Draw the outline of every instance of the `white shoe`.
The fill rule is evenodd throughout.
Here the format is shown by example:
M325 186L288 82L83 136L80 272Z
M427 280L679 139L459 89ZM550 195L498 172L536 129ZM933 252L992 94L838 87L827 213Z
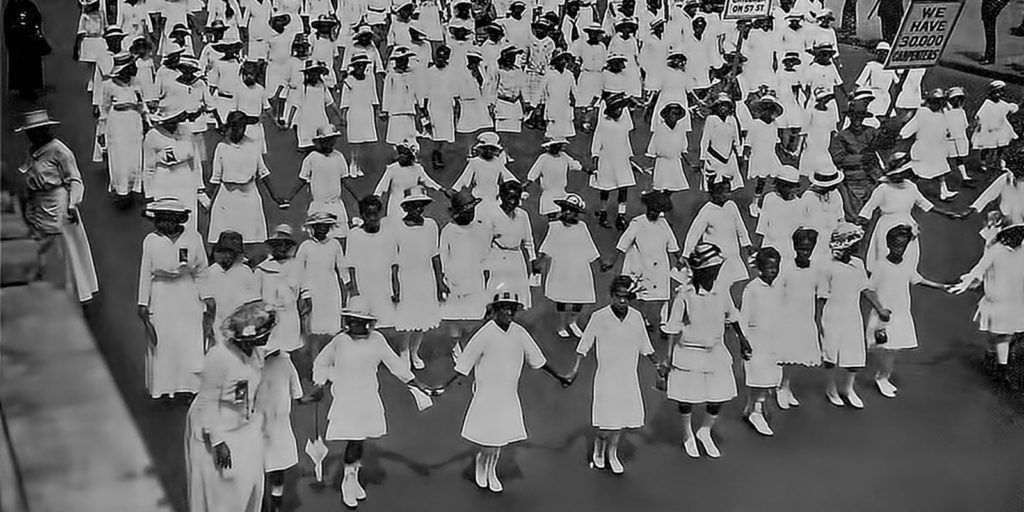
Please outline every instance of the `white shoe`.
M349 508L356 508L358 505L356 485L357 487L355 468L353 465L346 465L344 469L344 476L341 486L342 502Z
M782 410L788 410L790 407L789 395L791 394L785 389L783 388L777 388L776 395L776 400L778 407Z
M797 407L801 406L799 401L794 394L790 391L787 395L788 400L791 407Z
M563 339L568 339L571 337L569 332L564 328L563 328L556 332L558 336Z
M747 416L747 419L755 429L759 433L765 436L773 436L774 433L767 422L763 414L759 412L754 412Z
M859 409L864 409L864 403L854 390L850 390L846 395L847 399L854 408Z
M694 458L699 458L700 456L697 446L696 439L693 437L689 437L684 441L683 446L684 450L689 457Z
M708 456L712 458L718 458L722 455L712 439L710 429L702 428L696 432L696 437L700 442Z
M759 217L760 209L755 199L755 201L750 202L749 209L749 213L751 217L755 218Z
M616 453L611 453L608 457L608 462L611 470L613 474L620 475L624 473L624 466L618 458Z
M488 487L488 482L487 473L486 469L484 465L481 461L482 455L478 453L476 456L475 479L475 482L477 486L483 489Z
M425 369L425 363L421 357L417 354L413 354L411 358L412 367L416 370L421 370Z
M945 190L940 192L940 200L946 201L950 200L958 195L960 191L951 191Z
M578 338L582 338L583 334L583 330L582 330L575 321L569 325L569 329L574 336Z
M496 473L496 461L495 466L490 468L487 474L487 486L491 492L497 493L501 493L503 491L503 487Z
M837 391L833 390L827 390L826 395L830 403L838 407L842 407L845 405L842 400Z
M879 391L882 395L888 398L895 398L897 389L888 379L884 379L876 378L875 381Z
M360 484L358 479L359 473L361 469L361 463L356 463L355 468L356 468L354 477L353 478L354 486L356 493L356 500L363 500L367 498L366 492L362 485Z
M605 462L606 460L604 451L592 453L591 464L592 468L601 470L605 469Z

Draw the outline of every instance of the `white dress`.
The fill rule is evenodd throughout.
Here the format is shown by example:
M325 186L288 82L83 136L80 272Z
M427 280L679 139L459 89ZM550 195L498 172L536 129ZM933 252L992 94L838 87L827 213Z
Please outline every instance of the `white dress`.
M414 377L406 362L401 359L388 344L383 335L374 330L366 338L356 339L346 333L338 334L320 353L313 363L313 382L319 386L330 380L333 399L328 414L328 423L325 440L362 440L382 437L387 433L385 413L379 390L378 367L383 363L392 374L403 382L410 382Z
M353 76L349 76L342 82L339 109L347 109L345 118L346 124L346 140L350 143L370 143L377 142L376 123L373 107L379 105L374 82L375 78L368 72L363 80L357 80Z
M483 82L479 84L469 71L466 69L456 74L461 77L457 85L459 101L461 108L456 124L456 132L461 133L473 133L479 130L493 128L494 124L488 110L488 101L485 93L490 87L486 74L481 71Z
M190 408L185 423L185 454L189 507L192 512L219 512L223 511L258 512L262 509L265 476L264 471L264 449L263 416L256 408L256 400L262 377L264 362L258 350L248 357L232 345L220 344L211 349L201 363L201 378L197 395ZM215 467L213 447L224 442L230 451L232 465L230 469L222 470Z
M446 282L450 290L447 300L441 305L442 320L481 320L484 316L487 304L491 299L487 296L484 269L490 248L491 234L485 221L478 218L464 227L453 222L448 224L442 229L440 237L440 254Z
M157 343L155 347L149 345L146 356L146 387L153 399L180 392L195 393L199 388L198 372L201 367L205 347L202 320L204 308L200 286L207 270L206 251L198 232L187 229L174 240L152 232L144 238L138 289L138 305L150 307L150 320L156 333Z
M596 301L593 272L589 265L600 258L600 254L594 243L588 228L584 222L568 225L560 221L549 223L546 236L540 247L539 252L550 257L550 265L545 284L545 296L556 303L579 304L592 304Z
M908 70L908 74L901 91L896 100L895 108L903 109L916 109L921 107L923 94L922 91L922 81L928 68L917 68Z
M102 83L103 91L100 107L99 125L104 128L109 176L109 190L119 195L142 191L142 163L143 119L138 108L145 109L141 91L135 85L121 85L112 80L107 80ZM118 111L118 106L138 105L130 110Z
M511 216L495 205L484 208L480 214L488 225L488 230L491 234L490 250L486 265L490 275L487 285L488 297L493 297L499 288L517 293L524 305L524 309L529 309L532 305L532 301L527 262L522 254L525 249L531 261L535 259L535 245L529 216L525 210L517 208Z
M1008 118L1009 115L1014 114L1019 111L1019 105L1002 100L996 102L986 99L976 114L978 125L976 133L972 136L972 146L977 149L994 149L1008 146L1010 142L1018 138Z
M743 179L739 172L736 151L740 148L739 131L736 117L732 116L722 119L716 115L711 115L706 119L700 145L700 159L704 164L704 171L706 175L714 175L731 178L731 190L735 191L743 187ZM725 160L724 163L719 157Z
M632 128L628 112L624 111L619 119L613 119L603 116L594 133L591 146L591 155L599 158L596 172L590 176L589 184L593 188L603 191L609 191L632 186L636 184L630 160L633 153L629 139L629 134Z
M467 188L472 191L474 196L482 199L482 205L498 205L499 181L519 181L506 166L504 158L496 157L490 160L486 160L481 157L471 157L467 163L463 172L452 186L453 191Z
M264 470L268 472L288 469L298 463L298 455L297 444L291 422L292 401L303 397L303 392L298 374L288 353L282 351L265 358L262 378L256 397L256 406L258 413L263 415L264 459Z
M642 290L638 295L639 300L648 301L664 301L669 299L670 269L669 254L679 252L680 248L670 225L663 216L651 222L644 214L633 218L616 244L616 249L624 253L622 274L631 276L638 280Z
M807 189L798 200L803 206L803 218L806 226L813 228L819 233L819 237L830 237L835 229L845 218L844 202L841 193L837 190L833 190L825 195ZM820 261L827 261L831 254L827 243L818 243L815 247L812 257ZM818 238L824 242L825 238Z
M736 396L737 390L732 367L732 357L724 341L724 325L741 320L739 314L728 291L696 291L691 285L681 285L677 290L664 331L671 334L680 334L675 346L671 348L671 370L668 378L667 395L669 399L684 403L717 403L726 402Z
M786 321L782 323L779 330L778 363L783 364L794 364L806 366L818 366L822 360L820 338L815 318L816 298L823 264L813 260L808 268L800 268L790 261L783 261L776 286L782 286L782 308Z
M242 234L244 243L256 243L266 241L267 230L262 201L256 181L267 177L271 174L264 161L261 149L256 141L245 137L238 145L225 140L218 144L214 154L213 167L210 183L220 186L211 208L208 240L211 244L217 240L221 232L231 230Z
M748 178L771 178L778 174L782 165L776 152L776 147L780 142L778 131L781 127L777 120L767 124L759 119L754 119L746 128L747 133L745 144L750 150L748 173ZM827 150L827 143L825 149Z
M785 129L802 129L806 124L806 110L803 105L806 100L804 75L801 68L797 67L791 72L780 66L776 74L776 81L778 98L783 107L783 114L776 121L779 127Z
M410 226L401 221L393 223L394 237L393 262L398 265L399 295L400 299L396 307L395 328L399 331L427 331L439 325L441 317L440 303L437 296L437 286L432 264L433 256L439 256L439 234L437 224L433 219L425 218L421 226ZM389 254L380 254L381 259L388 258ZM390 279L381 285L390 287ZM365 284L373 287L372 283Z
M915 137L910 153L914 173L920 178L931 179L940 177L950 172L947 156L948 148L949 127L944 112L934 112L928 108L922 107L917 110L915 114L910 120L900 131L900 138Z
M652 185L655 190L682 191L689 189L689 184L684 171L683 158L688 148L688 129L680 120L673 128L669 128L666 124L662 123L655 127L647 149L647 155L654 158Z
M781 341L780 326L788 320L784 314L783 290L777 279L771 286L758 277L748 283L743 291L741 316L745 322L744 330L752 349L751 359L744 362L746 386L758 388L775 388L781 383L782 371L778 363L779 359L778 347Z
M392 259L380 256L390 254L394 247L391 225L382 222L380 230L371 234L361 227L350 231L347 243L346 260L349 266L349 271L354 273L359 293L367 302L371 314L377 318L377 328L392 327L394 324L395 306L391 299L391 269Z
M143 171L142 180L144 192L147 199L166 197L177 197L191 212L185 225L189 229L198 230L198 192L204 188L200 162L194 157L194 147L189 133L182 133L182 129L173 134L167 134L161 129L155 128L148 131L143 140Z
M797 229L804 226L808 223L804 217L805 204L796 197L790 200L783 200L777 193L770 193L765 195L755 232L763 236L761 247L773 247L778 251L784 260L790 260L795 257L792 236ZM831 233L822 233L818 232L818 243L826 245Z
M514 442L525 440L527 436L518 389L520 377L524 362L534 369L542 368L547 362L543 353L527 330L513 321L505 332L490 320L474 334L457 360L454 370L465 376L474 373L473 396L466 414L462 430L462 437L478 445L489 447L501 447Z
M305 283L304 288L308 290L312 305L309 322L309 329L312 334L326 334L333 335L341 331L342 284L348 280L348 266L340 243L336 238L327 237L322 241L310 239L300 243L294 259L302 269L302 277Z
M342 153L333 149L330 154L326 155L318 151L312 151L304 158L300 168L298 178L309 183L311 198L307 211L308 215L317 212L327 212L335 215L337 219L328 236L332 238L345 238L348 233L349 218L342 198L343 180L352 177L347 160Z
M639 357L653 354L654 350L648 335L642 315L636 309L628 308L625 318L620 321L609 305L593 313L575 350L577 354L584 357L596 346L597 367L595 372L592 408L592 425L598 429L613 430L628 428L639 428L644 425L645 413L638 372Z
M734 202L730 200L720 207L709 201L703 205L692 222L686 236L683 248L683 254L690 254L700 241L711 243L719 247L725 260L719 275L719 281L731 283L749 279L746 262L742 260L741 248L752 245L747 229Z
M264 302L275 310L277 317L277 323L270 336L268 345L290 352L302 347L304 342L301 336L300 316L297 305L298 300L308 296L302 277L302 267L294 258L281 262L271 258L260 263L254 272L259 284L260 296Z
M1004 335L1024 332L1024 249L1011 249L1004 245L997 243L986 249L980 261L968 274L969 278L982 280L984 293L974 317L981 331Z
M859 214L862 218L871 219L876 209L880 213L869 242L865 263L868 270L873 271L875 261L885 258L887 252L886 235L891 228L903 224L908 225L917 233L918 225L912 214L915 207L927 212L935 206L922 195L915 184L907 181L898 185L884 181L875 188ZM920 240L915 237L905 251L905 259L912 261L915 267L920 258ZM828 238L819 233L819 244L823 239L827 243Z
M450 64L442 69L432 65L426 69L426 77L425 84L431 85L421 94L427 102L427 111L431 124L431 140L451 143L455 141L455 116L454 111L455 99L458 95L457 88L457 81L460 77L453 69Z
M921 282L922 278L915 267L906 258L899 263L893 263L887 258L875 263L875 268L869 279L869 288L878 294L879 302L892 313L889 322L882 322L874 308L870 310L866 335L868 345L873 348L895 350L916 348L918 344L916 329L911 306L911 286ZM875 332L883 327L887 336L887 343L880 345L875 344Z
M572 100L576 95L577 87L576 79L569 69L561 73L552 69L546 73L542 91L542 100L544 104L544 116L548 123L545 132L546 137L557 137L570 138L576 135L574 124L574 110Z
M1012 172L1006 172L992 182L972 204L971 208L979 212L985 209L987 205L994 201L998 200L998 206L1000 211L1010 224L1017 224L1024 223L1024 179L1017 179Z
M213 300L216 308L213 323L214 333L219 344L226 341L222 327L225 321L234 311L238 307L247 302L260 298L259 282L252 270L248 266L241 263L236 263L226 270L220 264L214 264L209 267L201 287L203 298Z
M861 368L865 366L866 350L863 319L860 304L861 294L869 285L863 262L858 258L853 258L847 263L833 259L824 265L821 276L821 282L817 290L818 298L827 299L821 315L822 335L822 351L824 361L845 368Z
M400 222L405 215L400 203L408 191L420 185L439 190L441 186L428 176L426 172L420 164L416 163L410 166L402 166L397 161L387 165L373 193L383 199L384 193L388 195L386 214L392 222Z
M867 111L878 117L884 116L892 102L890 90L898 80L897 71L884 69L883 63L875 60L871 60L865 64L861 73L855 81L855 86L869 88L875 97L867 106Z
M319 127L329 124L329 119L326 112L326 108L334 104L331 93L322 82L312 86L301 84L290 91L286 100L294 112L291 126L296 128L297 139L299 148L307 148L313 145L312 139Z
M542 216L560 212L560 208L553 201L566 197L567 193L566 189L568 181L568 171L582 171L583 167L579 162L563 152L555 156L545 152L538 156L528 173L527 178L528 183L539 180L541 191L539 202L539 212Z

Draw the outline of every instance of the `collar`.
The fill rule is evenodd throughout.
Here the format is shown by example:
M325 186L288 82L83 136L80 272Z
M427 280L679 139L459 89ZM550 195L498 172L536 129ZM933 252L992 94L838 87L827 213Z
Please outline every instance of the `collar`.
M37 158L52 147L54 144L59 143L58 139L54 138L33 152L31 155L33 158Z

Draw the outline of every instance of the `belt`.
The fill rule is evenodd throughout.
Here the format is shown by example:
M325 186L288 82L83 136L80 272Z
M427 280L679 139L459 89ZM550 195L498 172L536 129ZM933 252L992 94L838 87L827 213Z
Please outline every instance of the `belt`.
M217 96L222 98L229 99L233 99L234 95L230 93L222 92L217 91Z
M367 9L368 11L378 13L386 13L388 9L384 8L376 8L368 5Z

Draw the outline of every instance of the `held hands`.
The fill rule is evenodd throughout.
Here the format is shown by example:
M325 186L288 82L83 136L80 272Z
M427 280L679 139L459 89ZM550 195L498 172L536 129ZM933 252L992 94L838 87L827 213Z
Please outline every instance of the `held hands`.
M436 285L438 302L442 302L446 301L450 293L450 289L443 279L437 281Z
M881 308L878 312L879 319L883 321L883 322L887 322L890 321L891 315L891 310L890 310L886 308Z

